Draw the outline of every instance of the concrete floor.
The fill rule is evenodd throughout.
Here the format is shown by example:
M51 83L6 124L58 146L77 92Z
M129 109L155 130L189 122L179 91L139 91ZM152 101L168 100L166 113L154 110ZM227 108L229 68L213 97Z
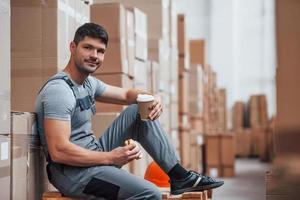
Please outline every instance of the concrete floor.
M236 168L236 176L232 178L221 178L226 182L222 187L218 188L213 191L213 200L266 200L265 193L265 172L269 170L270 164L263 163L256 159L237 159L235 164Z

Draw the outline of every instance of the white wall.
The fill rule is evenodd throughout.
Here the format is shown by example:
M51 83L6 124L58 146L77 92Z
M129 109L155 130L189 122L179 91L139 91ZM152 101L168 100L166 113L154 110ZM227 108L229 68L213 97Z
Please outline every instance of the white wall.
M246 101L253 94L266 94L269 105L269 114L275 113L275 83L274 79L275 73L275 21L274 0L183 0L175 0L176 4L177 12L186 14L187 24L187 34L190 39L206 39L207 43L207 59L218 75L218 85L227 89L228 101L227 105L230 109L235 101L240 100Z
M233 46L234 35L233 34L233 1L231 0L224 1L218 0L212 0L210 10L211 8L210 27L210 37L208 59L209 62L213 68L217 72L217 76L218 86L227 88L227 106L232 104L230 103L234 101L233 96L234 89L233 91L234 86L235 88L234 81Z
M233 32L234 36L233 47L234 83L233 99L238 99L247 100L251 94L266 94L269 105L269 114L274 113L275 109L274 100L275 96L274 94L275 56L275 49L274 8L274 0L245 0L241 1L237 0L233 0L233 10L234 14L233 21Z
M186 20L187 34L188 38L193 39L203 38L208 39L209 35L209 21L210 13L209 4L210 0L169 0L175 2L175 6L174 6L177 13L184 13L186 16Z

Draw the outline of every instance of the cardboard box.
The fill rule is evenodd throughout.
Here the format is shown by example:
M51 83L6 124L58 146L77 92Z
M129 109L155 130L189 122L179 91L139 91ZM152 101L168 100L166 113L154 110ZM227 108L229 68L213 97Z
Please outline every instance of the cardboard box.
M171 121L170 110L171 106L170 108L170 103L168 101L168 93L160 93L161 97L162 97L163 111L159 118L158 118L160 122L160 123L165 131L168 133L170 133L171 129Z
M148 18L146 14L142 11L140 9L134 8L133 8L135 23L135 54L136 58L141 60L146 61L148 58L148 43L147 26Z
M164 39L149 39L149 59L153 60L159 63L159 78L160 80L165 82L169 82L171 78L171 73L170 73L172 69L171 70L170 53L170 49L168 43L168 41ZM169 87L169 84L167 84L165 85ZM168 89L167 89L168 91L170 90Z
M178 93L178 80L170 80L169 84L170 88L170 101L178 104L178 98L179 100Z
M235 175L235 167L233 166L225 166L227 167L223 166L222 169L222 177L234 177Z
M133 79L130 78L127 74L119 73L113 73L109 74L100 74L92 75L96 78L110 85L111 85L124 88L133 88Z
M186 51L185 55L179 55L178 58L178 64L179 76L184 72L189 71L190 67L189 58L190 60L189 55L188 51L187 53Z
M191 153L190 155L191 163L191 169L200 173L203 172L203 151L203 146L204 142L203 135L196 131L193 130L190 132L191 136L190 145L191 145L190 149Z
M240 129L242 130L238 130L234 133L236 134L235 138L236 142L235 147L236 145L236 156L241 157L247 157L251 155L251 130L249 129Z
M124 74L117 73L115 74L101 74L93 75L97 78L108 84L119 87L126 88L133 88L133 81L128 75ZM96 108L97 112L121 112L128 106L124 105L110 104L108 103L96 102Z
M23 134L13 134L12 155L12 199L40 199L43 193L46 189L48 184L48 179L46 174L45 165L45 158L41 148L38 144L38 139L31 135Z
M19 112L13 111L11 114L12 125L11 129L12 133L12 135L20 134L33 135L37 135L36 122L36 116L34 113L26 112Z
M178 117L179 121L179 128L184 129L190 129L190 123L189 119L190 121L188 114L184 113L180 113Z
M10 129L10 105L9 94L2 94L4 95L0 96L0 134L10 134L11 130Z
M11 102L11 106L12 110L28 111L33 112L35 111L35 103L36 97L40 89L43 85L46 80L44 82L44 79L39 77L12 77L12 85ZM14 74L14 72L11 73Z
M226 133L224 134L216 134L204 135L205 143L205 160L206 170L207 174L214 176L220 177L225 176L229 177L234 175L235 150L234 139L233 134Z
M96 102L96 108L97 112L121 112L128 107L126 106L128 105L124 105L112 104L108 103Z
M151 60L153 60L160 63L161 64L170 58L169 57L170 52L168 40L164 39L150 39L148 40L149 58Z
M225 167L230 167L234 166L236 150L235 152L235 141L234 134L232 133L228 133L226 134L222 134L221 137L221 165Z
M10 151L11 143L11 137L6 135L0 135L0 168L1 172L0 181L0 186L2 190L1 193L1 199L6 200L10 200L10 189L11 175L10 177L11 171L10 161L11 159Z
M149 67L150 67L147 62L142 61L135 59L134 73L134 77L135 77L133 81L134 87L135 88L141 89L146 91L150 91L151 89L151 83L148 78L149 76L149 71L150 71Z
M127 6L131 7L135 7L144 12L148 19L148 23L146 27L147 32L146 32L149 38L157 38L168 37L169 31L169 0L164 0L150 1L152 2L145 0L95 0L92 2L97 3L116 2L120 2Z
M171 125L170 125L173 130L174 127L174 129L179 127L179 118L178 107L178 103L176 102L172 102L171 100L170 107L170 121ZM186 119L185 120L186 122Z
M11 22L10 9L10 0L1 1L0 10L0 22L1 26L0 33L1 37L0 38L1 45L0 54L0 66L1 70L0 79L0 134L10 134L10 96L11 90L10 86L11 78L11 73L10 75L11 68L10 63L11 59L10 42L11 35L10 26Z
M126 49L128 64L129 71L129 74L133 74L134 73L134 69L135 55L135 27L134 20L135 22L133 10L127 9L126 10Z
M221 177L222 175L222 171L221 167L217 165L218 166L208 165L206 166L206 170L205 174L213 178Z
M28 1L13 1L11 9L11 50L11 79L12 85L11 106L13 110L28 111L34 111L34 104L36 95L44 82L64 66L68 62L69 52L68 50L69 42L73 40L74 35L77 25L89 21L89 6L80 1L79 2L71 1L66 2L62 0L50 1L52 2ZM71 9L75 12L70 12Z
M206 165L211 166L221 166L221 146L220 135L214 134L210 134L212 135L205 135L204 137L205 147L206 161ZM220 174L219 172L218 174Z
M175 48L171 48L170 51L170 77L171 81L176 81L176 82L178 81L179 73L179 62L178 51L177 47L175 50Z
M118 117L120 113L113 112L109 113L110 112L107 112L103 113L96 113L92 118L92 129L97 138L101 137L106 130L110 127L114 120Z
M226 102L227 104L226 97L226 90L223 88L219 88L217 92L218 110L218 122L219 127L218 131L221 132L226 132L228 128L227 127L227 107Z
M250 97L249 104L250 123L250 126L253 128L267 128L268 124L268 116L267 107L266 96L264 95L253 95Z
M199 64L204 65L205 63L205 41L203 40L191 40L189 41L190 53L190 64Z
M188 130L184 131L182 129L179 133L180 141L180 155L181 159L180 163L186 168L190 168L191 167L191 163L190 154L191 154L190 147L190 135Z
M178 36L177 34L178 42L178 47L179 55L185 55L187 53L188 45L186 33L185 16L186 15L180 14L178 15L177 16L177 26Z
M259 156L259 139L261 134L263 134L263 129L261 128L251 128L251 155L254 156Z
M27 200L36 199L41 199L43 192L47 190L49 184L46 173L45 166L45 159L44 154L40 145L39 137L36 132L35 123L35 115L32 113L12 112L12 145L11 149L12 157L12 169L12 199L29 199Z
M204 121L202 116L192 116L190 117L191 129L197 131L199 133L204 133Z
M150 80L151 84L150 91L151 93L156 94L159 92L159 70L160 66L157 62L153 61L151 61L149 62L150 68L149 66L150 73L149 71L150 75Z
M293 0L276 0L276 27L277 65L278 67L276 77L277 117L276 126L275 141L276 153L281 154L300 153L299 146L296 141L299 141L300 119L300 105L299 107L300 96L299 91L294 88L300 83L298 75L300 73L299 62L299 56L298 52L300 51L300 40L298 36L299 35L300 27L297 22L300 17L300 10L298 2Z
M289 189L289 185L285 184L285 182L281 180L280 175L275 171L268 171L265 176L266 188L266 192L267 198L268 196L270 200L274 199L275 197L281 199L287 198L287 196Z
M179 108L179 112L182 113L188 113L189 111L189 93L188 95L189 89L189 73L185 72L179 77L178 92L179 100L178 98Z
M124 73L130 76L134 75L129 73L134 72L129 69L127 57L126 46L126 41L125 43L126 35L126 12L125 8L122 4L116 3L108 3L106 4L97 4L91 5L91 22L99 24L105 28L109 36L109 42L105 53L105 57L103 65L98 71L97 73ZM115 17L112 19L110 13L114 13Z
M174 1L170 1L170 9L169 13L170 17L169 16L170 26L170 37L169 35L170 40L170 44L171 48L177 49L178 44L177 37L177 19L176 6L175 8L176 3Z
M189 83L190 87L189 88L189 110L191 115L195 115L199 116L199 115L203 114L203 103L204 99L203 82L203 74L202 67L199 65L192 65L189 72L189 78L190 76Z
M244 123L245 107L245 103L241 101L237 101L237 103L236 101L233 107L232 118L233 126L233 130L243 129L242 128L244 127Z
M265 129L259 134L258 138L259 146L259 157L261 161L267 162L271 160L272 160L273 152L273 133L271 129Z

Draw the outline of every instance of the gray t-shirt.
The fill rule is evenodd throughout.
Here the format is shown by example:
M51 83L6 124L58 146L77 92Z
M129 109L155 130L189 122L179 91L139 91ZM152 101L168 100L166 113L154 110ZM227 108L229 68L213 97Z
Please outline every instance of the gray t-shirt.
M80 107L76 106L76 99L74 94L70 86L62 79L56 79L48 82L40 92L37 97L35 106L35 110L37 114L37 127L43 147L47 149L47 145L45 140L44 129L44 118L60 120L66 121L70 121L71 127L71 132L70 141L84 148L94 150L100 148L98 140L95 137L92 131L91 126L91 118L94 113L91 109L82 111ZM78 97L82 98L89 94L94 98L98 97L105 91L106 87L105 83L91 76L89 76L85 82L81 85L78 84L71 80L74 85L73 89ZM53 76L54 77L65 75L68 75L64 72L60 72Z

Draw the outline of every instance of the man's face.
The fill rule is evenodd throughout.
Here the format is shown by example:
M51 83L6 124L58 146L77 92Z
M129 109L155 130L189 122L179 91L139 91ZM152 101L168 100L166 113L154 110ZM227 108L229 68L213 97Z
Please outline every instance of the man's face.
M83 73L88 74L95 72L101 65L103 63L105 50L106 50L106 45L99 39L97 39L86 36L85 38L76 45L74 42L71 43L70 48L73 60L74 60L75 65L78 70L79 71Z

